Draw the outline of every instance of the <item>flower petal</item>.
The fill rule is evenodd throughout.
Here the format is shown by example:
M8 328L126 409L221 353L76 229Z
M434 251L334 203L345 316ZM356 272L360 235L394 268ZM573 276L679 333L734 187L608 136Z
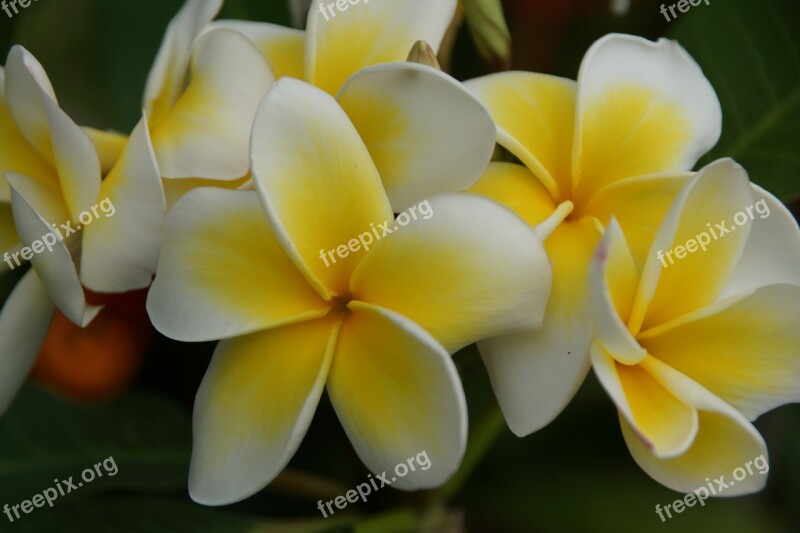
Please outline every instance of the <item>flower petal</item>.
M254 190L253 186L244 186L248 182L252 185L252 181L248 175L239 179L231 181L223 181L211 179L194 178L174 179L162 179L162 185L165 197L166 207L168 213L184 195L193 190L200 187L212 187L230 190Z
M750 224L739 227L733 221L735 214L754 203L746 171L732 160L724 159L706 166L683 189L674 203L657 234L646 260L629 327L633 334L657 326L681 315L701 308L715 300L725 285L740 257L750 231ZM702 233L709 241L704 250L698 245ZM724 225L726 233L719 229L719 224ZM689 240L694 241L694 246L687 245Z
M471 80L465 83L489 109L498 127L498 143L513 153L530 169L555 198L563 199L569 197L572 189L571 176L571 156L572 152L576 98L576 85L573 81L548 75L520 72L505 72Z
M121 292L148 287L156 270L166 209L161 179L148 132L146 118L143 117L132 133L130 139L117 163L102 183L99 198L105 217L98 216L85 228L81 260L81 278L86 287L97 292Z
M146 83L144 98L144 108L151 124L157 122L165 117L185 88L186 77L193 44L202 31L221 9L224 0L186 0L182 8L170 22Z
M691 446L698 432L698 411L663 385L641 365L637 364L629 366L621 363L599 344L594 343L591 350L593 366L600 381L614 401L624 419L653 455L661 459L680 456Z
M416 202L438 193L462 191L472 186L486 169L495 146L495 127L486 109L458 82L447 74L416 63L403 62L378 65L358 71L345 84L337 97L364 141L379 171L395 212L400 212Z
M260 22L231 20L220 20L212 23L207 27L209 31L218 28L228 28L243 34L258 48L266 59L276 79L287 76L302 80L304 79L305 31L298 30L274 24Z
M510 429L519 436L525 436L545 426L557 416L574 396L589 370L589 351L591 324L588 306L588 269L593 252L601 236L601 228L596 220L587 217L576 221L566 221L560 224L544 243L553 269L552 291L548 300L543 323L537 330L496 337L479 342L478 346L492 382L494 390Z
M546 220L551 216L557 207L551 195L541 183L530 171L527 167L517 164L502 162L491 162L484 173L475 185L465 192L485 196L507 207L528 223L531 227L535 227Z
M9 55L9 62L7 66L6 91L11 111L19 128L33 146L48 145L46 158L51 158L58 173L60 186L71 216L76 221L83 210L91 206L96 199L101 180L100 163L93 144L85 132L70 119L58 105L49 92L49 83L37 77L35 73L43 68L23 47L15 47ZM22 112L14 108L18 105L23 108ZM30 141L35 134L36 143ZM36 133L25 133L30 130Z
M330 371L328 390L334 408L360 458L373 473L387 472L393 487L405 490L436 487L445 482L458 468L466 448L467 416L465 397L457 371L449 355L430 335L408 319L385 309L355 301L348 304L351 312L342 327ZM393 476L395 466L423 452L427 454L430 466L427 470L416 469L404 477Z
M721 130L721 108L715 92L697 64L677 42L664 39L654 43L640 37L612 34L599 39L586 54L579 73L575 145L573 160L574 189L580 197L588 198L603 187L620 179L649 174L690 170L699 158L717 143Z
M60 194L57 186L37 180L28 176L11 172L6 172L5 177L10 192L12 185L44 220L51 224L65 222L70 220L68 209ZM34 241L43 235L30 236ZM70 238L67 242L73 242L76 238Z
M0 313L0 359L2 363L0 370L0 415L5 411L24 382L38 354L54 312L55 307L46 290L39 279L35 271L31 268L20 280L7 299Z
M105 175L113 168L123 151L128 141L128 137L115 131L106 131L88 127L83 127L84 132L88 135L96 150L100 159L102 175Z
M749 494L761 490L766 482L766 477L755 472L733 483L731 478L735 469L744 467L759 458L766 461L767 454L766 445L756 429L737 411L691 380L654 358L647 358L646 370L668 389L694 406L699 412L699 430L691 446L683 455L668 459L660 459L654 454L631 428L624 418L620 418L624 438L635 461L651 477L670 489L685 493L711 486L713 495L718 487L713 480L720 479L730 487L715 495L727 497Z
M22 45L16 45L11 48L8 56L5 69L5 96L10 112L19 131L31 147L33 147L44 160L52 165L55 161L50 140L48 118L41 102L42 94L56 102L56 97L50 81L42 65Z
M86 326L102 308L87 304L74 262L65 242L57 238L56 232L46 220L40 216L31 204L30 188L25 185L26 179L20 175L6 174L11 188L11 202L16 226L23 245L33 248L31 262L39 278L46 288L50 297L66 317L79 326ZM44 242L45 235L55 242L47 246ZM34 240L41 246L38 254ZM81 230L78 225L75 230Z
M546 426L566 407L582 384L590 367L586 351L589 335L588 320L578 321L552 320L546 312L544 322L540 329L492 337L478 342L478 347L491 380L492 386L510 430L519 437L524 437Z
M199 188L185 195L168 214L157 274L149 293L147 307L154 326L168 337L185 341L200 341L231 337L322 316L329 309L288 258L268 224L256 191L231 191L215 188Z
M257 492L266 485L286 466L302 440L313 417L324 387L341 320L320 319L270 330L220 342L195 399L193 422L193 448L189 479L189 492L194 501L207 505L222 505L237 502Z
M83 130L78 126L59 108L55 102L43 96L43 102L48 118L52 143L62 194L73 220L79 219L81 212L93 205L97 198L101 182L101 170L99 158L92 142Z
M598 218L602 224L607 225L614 216L621 227L636 263L641 268L644 264L658 229L681 190L695 174L692 173L675 173L642 176L620 180L605 187L594 196L585 210Z
M192 60L191 82L162 121L152 123L152 139L162 176L166 178L212 178L222 180L235 180L247 174L249 166L249 138L254 116L260 100L274 80L266 61L252 43L239 33L229 29L218 29L207 33L198 39Z
M252 149L252 174L276 234L290 256L323 297L347 292L350 277L363 255L355 253L328 260L323 258L327 251L347 247L347 243L365 232L369 233L373 226L392 220L393 214L376 168L356 130L344 112L332 97L306 83L285 77L275 84L262 101L253 130Z
M4 69L0 66L0 139L4 139L0 146L0 176L6 172L13 172L25 175L44 182L54 188L58 188L58 178L51 164L45 159L31 146L17 127L12 116L5 97L5 76ZM4 179L0 179L0 202L10 202L10 191Z
M715 303L706 308L639 335L640 342L654 356L697 382L750 419L754 419L763 413L786 403L800 402L800 331L797 318L800 314L800 286L780 284L768 286Z
M627 243L616 219L612 218L598 246L589 269L589 297L592 320L596 337L618 362L628 365L638 364L645 356L645 351L627 329L627 323L639 280L639 274Z
M362 68L380 63L404 61L416 40L426 40L436 52L454 16L457 4L457 0L440 0L434 3L427 0L382 1L372 0L372 3L345 4L344 10L325 9L328 2L316 2L309 11L305 62L307 80L332 95L336 94L347 78Z
M800 285L800 228L795 218L782 202L768 192L753 183L754 208L758 217L749 222L752 227L749 237L740 258L721 293L719 299L770 284L786 283Z
M429 215L402 227L395 225L398 231L376 242L352 277L351 290L355 298L393 310L419 324L451 352L483 338L538 327L541 323L550 288L552 272L541 242L524 222L497 203L477 195L449 194L427 199Z

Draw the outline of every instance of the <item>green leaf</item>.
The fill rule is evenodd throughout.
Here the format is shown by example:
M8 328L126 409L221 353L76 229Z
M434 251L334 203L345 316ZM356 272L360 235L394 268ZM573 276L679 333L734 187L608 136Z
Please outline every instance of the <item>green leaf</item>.
M83 472L110 457L114 460L98 468L102 475L65 495L64 500L89 497L94 492L116 489L141 490L186 490L191 446L191 429L188 415L172 402L160 397L141 393L132 394L106 405L81 406L64 402L32 385L24 388L9 411L0 420L0 502L17 503L56 485L55 480L65 480L72 476L73 483L81 482ZM112 476L114 463L119 471Z
M800 32L795 28L800 17L800 4L790 0L755 2L751 0L727 0L699 6L676 20L671 36L679 41L699 63L720 97L723 113L723 135L718 145L700 164L704 164L721 157L733 157L747 169L752 180L785 200L800 194L800 93Z

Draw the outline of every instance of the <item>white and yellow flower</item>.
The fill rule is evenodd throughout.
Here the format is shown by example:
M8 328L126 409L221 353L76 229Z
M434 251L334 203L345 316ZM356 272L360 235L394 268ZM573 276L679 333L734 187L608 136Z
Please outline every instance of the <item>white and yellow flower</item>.
M275 79L272 70L258 49L242 33L226 28L218 28L203 32L222 6L222 0L188 0L170 23L146 83L143 105L149 122L154 149L171 205L183 192L195 186L210 184L202 180L214 180L213 185L234 188L244 183L249 170L249 137L258 103ZM182 185L176 180L189 180Z
M643 264L638 265L622 227L612 220L594 256L590 270L591 311L595 330L590 356L596 374L618 408L624 438L636 462L653 478L671 489L688 492L708 484L708 480L724 476L731 483L721 496L747 494L761 489L767 479L757 475L731 481L733 470L766 453L764 441L749 421L784 403L800 401L800 229L789 211L772 195L750 183L744 170L731 160L721 160L706 167L681 190L654 239ZM712 243L664 267L658 252L672 250L713 227L720 221L728 221L727 232ZM755 218L749 225L732 225L734 214L762 201L768 207L767 218Z
M715 93L697 65L676 42L664 40L655 43L636 37L610 34L596 42L585 55L577 82L541 74L513 72L490 75L465 83L489 109L497 124L498 142L525 165L495 162L471 191L494 199L506 205L534 226L550 219L540 230L554 268L553 292L542 329L487 340L478 344L508 425L517 435L524 436L548 424L572 398L588 371L590 326L586 274L592 253L613 213L627 234L636 260L641 261L659 224L697 159L718 141L721 125L721 111Z
M256 88L284 76L304 80L336 96L366 144L380 172L395 213L433 194L463 190L474 184L485 169L495 137L494 127L486 109L455 79L433 68L405 61L416 41L424 40L437 50L454 16L458 0L374 0L368 4L355 5L326 21L314 1L308 13L307 32L260 22L222 20L211 23L222 4L221 0L188 0L169 27L147 85L144 104L153 125L153 141L164 177L188 179L187 185L165 180L169 203L196 184L191 178L238 180L247 174L246 142L241 142L258 101ZM247 37L266 61L272 74L264 77L264 69L239 42L239 54L216 52L225 71L199 76L188 68L193 41L199 36L198 45L210 34L235 31ZM241 113L240 119L225 127L195 117L208 115L210 103L231 102ZM159 126L161 116L174 115L176 106L187 111ZM224 124L229 112L222 108L216 111ZM231 94L213 94L216 86ZM227 161L231 164L221 169L217 160ZM220 83L206 83L202 80L217 78ZM196 136L187 138L186 131L197 131Z
M411 224L377 241L373 247L326 267L319 255L394 217L378 171L356 129L333 97L306 83L287 78L280 81L267 93L257 113L252 140L252 174L258 191L200 188L185 194L168 215L161 258L147 305L153 324L167 336L184 341L221 340L198 393L194 413L194 446L190 474L190 493L198 503L223 504L241 500L267 485L289 461L307 430L324 387L359 456L372 471L380 472L424 449L431 458L431 469L412 473L391 486L409 490L439 485L456 470L464 452L466 433L466 408L461 385L449 353L480 338L538 325L542 318L552 272L536 234L503 206L473 195L445 194L428 200L434 216Z
M127 289L148 285L157 260L157 240L161 225L146 218L150 212L163 213L163 202L155 162L143 121L120 152L120 136L84 129L76 125L58 105L50 82L38 61L22 47L16 46L10 51L5 69L0 73L3 83L0 119L4 142L0 150L0 168L8 185L3 185L3 230L3 251L8 251L14 265L21 256L15 252L49 234L55 242L52 251L46 249L31 256L32 269L26 272L7 300L0 315L0 356L3 366L0 388L0 411L4 410L24 380L39 350L56 307L75 324L84 326L95 317L100 308L87 303L82 285L93 287L103 276L125 280ZM136 209L116 209L113 218L100 217L82 227L78 216L108 197L112 202L120 195L133 195L142 201ZM104 165L111 167L105 181L101 182Z

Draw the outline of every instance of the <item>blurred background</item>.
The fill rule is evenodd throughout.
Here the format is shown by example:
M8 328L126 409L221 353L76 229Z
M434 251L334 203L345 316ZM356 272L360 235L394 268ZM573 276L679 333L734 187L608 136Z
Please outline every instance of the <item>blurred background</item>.
M190 416L193 398L215 345L182 345L153 332L143 311L144 292L118 297L90 296L109 307L87 330L78 330L56 317L31 381L0 421L0 504L15 504L112 455L120 471L115 477L104 477L11 524L0 514L1 531L255 531L274 532L354 531L599 532L683 531L800 532L800 405L784 406L755 422L770 447L770 469L767 489L755 496L710 500L662 523L654 511L682 496L658 485L636 466L623 442L614 406L591 374L573 402L552 425L522 440L507 431L474 346L455 355L467 392L470 415L470 441L462 470L441 490L408 494L387 488L327 519L320 518L315 501L333 498L365 480L367 473L352 449L329 404L324 399L307 437L287 470L265 490L241 503L216 510L193 504L185 492L191 445ZM747 168L753 180L785 200L797 215L800 175L800 7L795 0L711 0L667 23L655 0L633 1L626 14L613 13L607 0L507 0L502 3L513 46L508 56L505 27L473 6L466 6L466 22L453 34L452 49L443 64L460 80L507 68L538 71L575 79L582 56L594 40L611 31L677 39L701 65L722 101L724 124L721 142L700 164L722 156L733 156ZM23 44L42 62L63 107L79 124L128 133L139 119L143 84L168 22L181 6L181 0L38 0L11 19L0 11L0 57L14 44ZM227 0L221 17L291 24L290 10L284 0ZM23 272L0 276L0 299L4 299Z

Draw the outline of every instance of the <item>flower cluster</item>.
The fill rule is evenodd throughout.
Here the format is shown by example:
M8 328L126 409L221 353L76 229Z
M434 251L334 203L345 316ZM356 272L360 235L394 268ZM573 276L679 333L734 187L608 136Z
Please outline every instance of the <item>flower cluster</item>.
M562 412L592 367L617 408L623 433L634 459L654 480L684 492L767 451L751 420L775 406L800 400L800 228L778 199L750 182L744 169L728 158L691 171L720 136L722 116L715 92L694 60L676 42L608 34L586 53L576 81L525 72L506 72L460 83L439 68L435 57L457 12L457 0L371 0L330 15L322 4L311 5L305 32L265 23L215 19L223 0L188 0L169 26L146 83L141 120L128 136L78 126L61 108L43 66L22 46L13 47L0 74L0 173L0 253L12 252L47 237L48 251L37 253L0 312L0 411L7 408L37 357L56 308L77 326L86 327L103 309L88 302L85 291L116 293L148 288L147 309L152 325L169 338L187 342L220 341L195 399L189 492L196 502L217 506L242 500L263 488L286 466L303 439L325 390L360 460L373 472L382 472L425 449L431 464L391 483L404 491L439 486L459 469L468 433L465 394L451 354L476 342L508 425L520 437L542 428ZM665 270L656 256L757 201L772 212ZM376 226L409 219L420 204L433 214L330 262L320 257ZM72 223L102 199L115 206L115 217L98 218L74 235L56 240L56 222ZM726 491L726 496L760 490L764 478L754 476Z

